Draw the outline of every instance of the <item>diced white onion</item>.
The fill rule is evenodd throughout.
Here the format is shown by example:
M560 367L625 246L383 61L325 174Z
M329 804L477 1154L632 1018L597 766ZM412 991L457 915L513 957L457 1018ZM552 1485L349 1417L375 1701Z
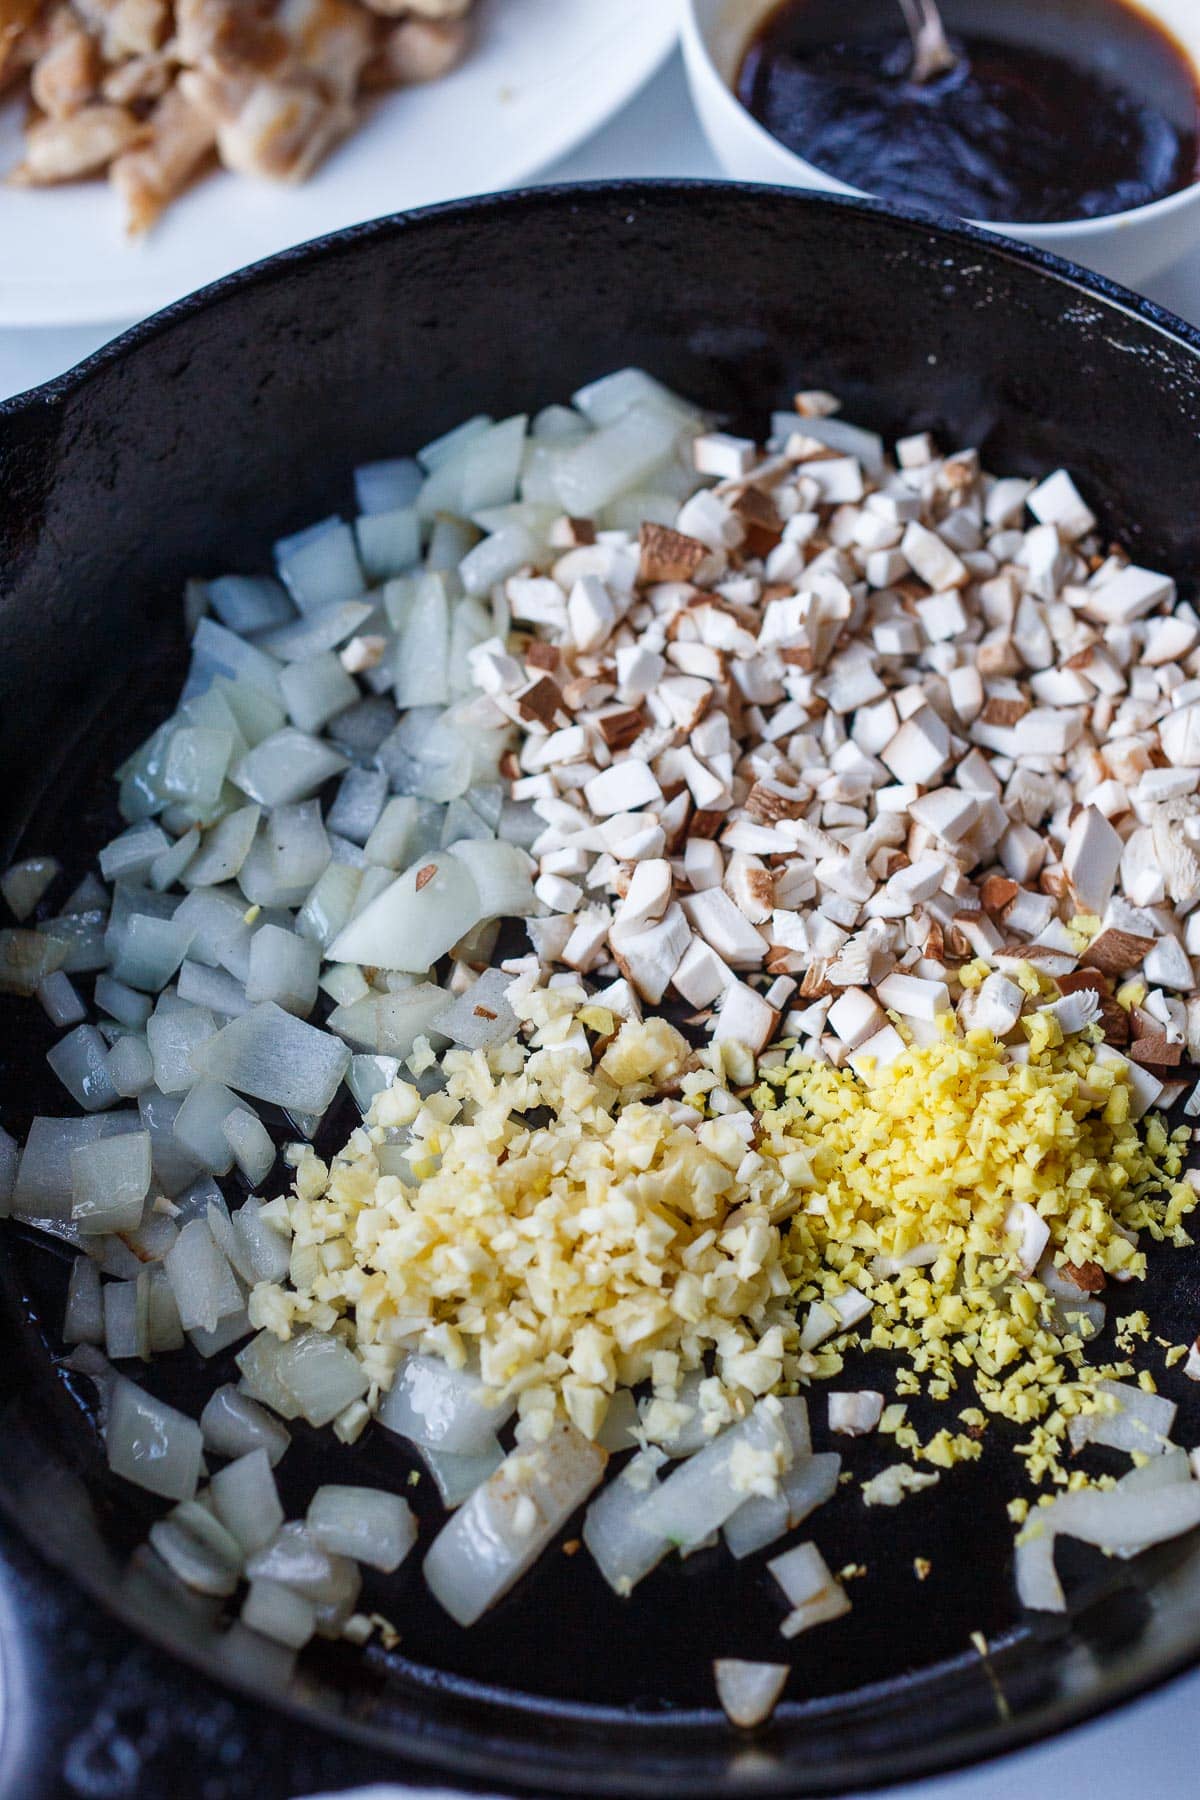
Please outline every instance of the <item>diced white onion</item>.
M86 1254L75 1257L71 1270L62 1333L64 1342L68 1344L99 1344L104 1341L104 1322L100 1271Z
M120 1377L112 1389L106 1433L107 1460L113 1472L159 1496L178 1501L190 1499L195 1495L202 1455L202 1439L199 1425L178 1410L145 1393L132 1382Z
M356 1486L328 1485L318 1488L308 1506L306 1522L310 1535L324 1549L390 1573L398 1568L417 1540L417 1522L407 1502L399 1496L378 1489Z
M559 1422L546 1441L516 1450L449 1520L431 1546L424 1563L425 1581L440 1604L462 1627L471 1625L518 1581L603 1476L607 1455L569 1424Z
M80 1145L71 1152L72 1220L84 1233L135 1232L140 1222L151 1179L151 1146L149 1134L143 1131L119 1134Z
M463 863L444 851L413 865L392 883L342 931L328 950L329 959L417 973L428 969L483 917L475 881Z
M69 1033L48 1053L46 1059L54 1073L79 1105L87 1112L99 1111L115 1104L119 1097L106 1072L108 1045L95 1026L84 1025Z
M750 1729L764 1722L772 1713L785 1686L790 1670L790 1665L721 1658L714 1660L713 1670L718 1699L731 1722L744 1729Z
M241 1609L241 1622L252 1631L294 1650L302 1648L314 1635L316 1624L315 1607L306 1597L275 1581L257 1578L250 1585Z
M650 1448L637 1454L620 1474L599 1492L587 1509L581 1535L606 1581L618 1595L626 1596L673 1548L669 1538L644 1524L646 1494L655 1484L658 1469L668 1460L665 1451Z
M1147 1392L1132 1384L1103 1381L1097 1384L1096 1394L1116 1403L1116 1410L1076 1415L1069 1422L1068 1433L1072 1449L1077 1450L1088 1442L1119 1450L1160 1456L1167 1449L1177 1410L1176 1404L1162 1396Z
M289 1447L291 1439L286 1427L255 1401L232 1385L225 1384L219 1387L211 1394L199 1419L205 1448L220 1456L237 1458L261 1447L273 1468Z
M380 1406L378 1417L381 1424L418 1445L460 1455L473 1455L485 1452L495 1433L503 1426L513 1409L512 1402L489 1405L485 1397L487 1391L480 1377L467 1369L454 1370L439 1357L414 1353L406 1359Z
M369 1382L364 1366L337 1337L316 1331L301 1331L281 1346L276 1363L277 1378L291 1395L300 1412L314 1427L328 1424L347 1406L366 1392Z
M238 1313L243 1303L241 1291L227 1260L214 1240L206 1220L194 1219L186 1223L164 1261L164 1267L177 1303L182 1324L186 1330L214 1331L221 1320Z
M276 1535L284 1521L284 1511L278 1496L271 1463L265 1448L259 1447L234 1460L211 1478L211 1493L217 1516L247 1557L264 1548Z
M201 1072L238 1092L291 1109L323 1113L330 1104L349 1065L350 1050L335 1037L291 1016L269 1001L231 1022L201 1046L194 1059Z
M482 1451L469 1455L444 1452L427 1445L421 1447L421 1457L433 1478L444 1506L449 1510L457 1508L500 1467L505 1455L498 1438L493 1437Z

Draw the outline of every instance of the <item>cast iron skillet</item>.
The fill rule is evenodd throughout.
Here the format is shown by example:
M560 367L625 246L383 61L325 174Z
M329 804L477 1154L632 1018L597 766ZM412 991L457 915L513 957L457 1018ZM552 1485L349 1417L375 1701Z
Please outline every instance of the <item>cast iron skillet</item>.
M157 316L60 381L0 408L0 857L22 847L59 853L73 882L116 823L106 773L170 703L183 659L179 596L185 576L260 567L271 539L349 503L354 463L409 450L473 411L508 414L565 397L588 376L638 363L752 431L800 385L836 389L850 416L893 433L931 427L947 445L980 444L995 470L1039 472L1067 463L1113 533L1191 590L1200 562L1200 336L1146 303L1053 259L882 207L765 189L674 183L531 191L368 224L275 258ZM79 1382L72 1391L53 1370L65 1266L10 1226L0 1269L0 1499L60 1575L173 1654L306 1717L459 1775L574 1792L827 1792L929 1770L1006 1749L1115 1704L1194 1660L1200 1650L1200 1560L1175 1546L1138 1568L1083 1561L1076 1619L1022 1626L1013 1607L1004 1461L993 1433L984 1460L892 1513L868 1513L851 1487L811 1527L833 1565L865 1563L850 1619L798 1641L788 1694L770 1729L751 1741L732 1735L712 1706L711 1655L776 1656L781 1605L758 1559L738 1570L715 1550L655 1573L625 1605L612 1599L585 1557L556 1556L473 1633L457 1632L428 1601L415 1565L369 1595L402 1631L393 1653L319 1646L294 1677L130 1556L155 1508L107 1476ZM41 1060L50 1038L38 1007L0 1008L0 1116L17 1133L35 1110L68 1111ZM412 1464L381 1430L347 1456L301 1428L280 1472L294 1514L318 1478L403 1482ZM1195 1258L1160 1259L1145 1303L1164 1338L1192 1338L1200 1315ZM154 1365L152 1386L193 1407L202 1388L182 1355ZM891 1459L868 1441L850 1459L860 1475ZM427 1535L436 1517L424 1483L412 1490ZM1175 1370L1164 1386L1186 1405L1188 1385ZM934 1562L924 1585L912 1573L918 1554ZM1180 1441L1200 1439L1194 1406Z

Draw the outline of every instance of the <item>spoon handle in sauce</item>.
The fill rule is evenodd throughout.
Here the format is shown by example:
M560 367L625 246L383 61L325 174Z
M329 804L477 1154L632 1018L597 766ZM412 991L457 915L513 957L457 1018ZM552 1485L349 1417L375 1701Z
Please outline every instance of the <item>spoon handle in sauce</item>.
M922 84L955 67L958 59L949 44L936 0L899 0L913 43L913 60L910 73L912 81Z

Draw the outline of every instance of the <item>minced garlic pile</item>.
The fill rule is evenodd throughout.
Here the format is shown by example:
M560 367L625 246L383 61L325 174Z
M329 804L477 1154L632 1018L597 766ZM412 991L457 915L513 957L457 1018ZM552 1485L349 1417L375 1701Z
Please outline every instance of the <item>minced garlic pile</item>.
M789 1187L779 1168L752 1150L753 1119L746 1109L713 1119L669 1096L693 1056L685 1040L663 1020L624 1023L587 1003L582 987L509 989L510 1004L533 1031L528 1048L517 1040L490 1052L448 1051L445 1092L425 1098L403 1081L377 1096L368 1121L330 1168L305 1151L285 1213L293 1235L293 1289L258 1287L250 1300L254 1324L286 1333L295 1322L327 1327L344 1313L372 1380L385 1388L404 1348L434 1351L455 1367L476 1354L484 1380L501 1395L514 1396L533 1436L549 1434L559 1400L580 1430L595 1437L615 1389L649 1380L663 1401L648 1428L666 1434L681 1422L674 1400L680 1379L714 1351L716 1374L701 1384L699 1401L714 1431L744 1409L737 1397L760 1395L797 1376L797 1326L774 1208L787 1209ZM380 1173L380 1154L400 1127L412 1180Z
M526 973L507 995L525 1033L490 1051L446 1051L444 1090L426 1096L403 1080L377 1096L367 1120L330 1167L301 1149L294 1192L268 1209L293 1233L291 1285L258 1286L251 1298L252 1322L286 1336L296 1324L340 1329L358 1349L379 1398L406 1349L434 1352L456 1367L472 1360L497 1396L514 1397L529 1435L547 1436L560 1407L590 1437L599 1433L616 1389L649 1382L654 1397L641 1416L647 1438L668 1439L688 1418L677 1397L684 1374L710 1367L695 1396L713 1433L765 1393L836 1374L849 1344L901 1353L895 1391L947 1403L968 1371L978 1398L924 1444L898 1404L880 1422L903 1451L940 1468L977 1455L988 1412L1034 1430L1019 1447L1033 1478L1068 1479L1057 1456L1071 1416L1096 1409L1095 1382L1129 1375L1129 1364L1086 1364L1087 1320L1056 1302L1038 1275L1049 1259L1082 1270L1129 1281L1145 1272L1136 1234L1188 1244L1182 1222L1198 1195L1182 1174L1184 1131L1170 1138L1157 1117L1137 1122L1126 1064L1105 1059L1097 1025L1064 1039L1039 1011L1025 1016L1025 1053L945 1016L941 1034L878 1067L834 1068L787 1044L763 1057L753 1088L726 1085L748 1073L744 1056L718 1044L698 1053L663 1019L620 1021L564 977L548 988Z

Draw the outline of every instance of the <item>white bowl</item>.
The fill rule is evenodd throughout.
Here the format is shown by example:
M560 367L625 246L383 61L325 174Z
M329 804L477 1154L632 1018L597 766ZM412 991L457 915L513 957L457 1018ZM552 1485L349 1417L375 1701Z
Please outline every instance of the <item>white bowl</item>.
M864 192L834 178L785 147L762 126L739 101L734 90L741 60L755 31L777 0L685 0L682 34L684 55L693 98L707 138L726 172L738 179L776 183L862 197ZM1199 182L1143 207L1102 217L1050 223L1010 223L975 221L988 229L1056 253L1135 287L1191 249L1200 234L1200 186ZM1196 0L1138 0L1142 10L1166 26L1200 69L1200 3Z

